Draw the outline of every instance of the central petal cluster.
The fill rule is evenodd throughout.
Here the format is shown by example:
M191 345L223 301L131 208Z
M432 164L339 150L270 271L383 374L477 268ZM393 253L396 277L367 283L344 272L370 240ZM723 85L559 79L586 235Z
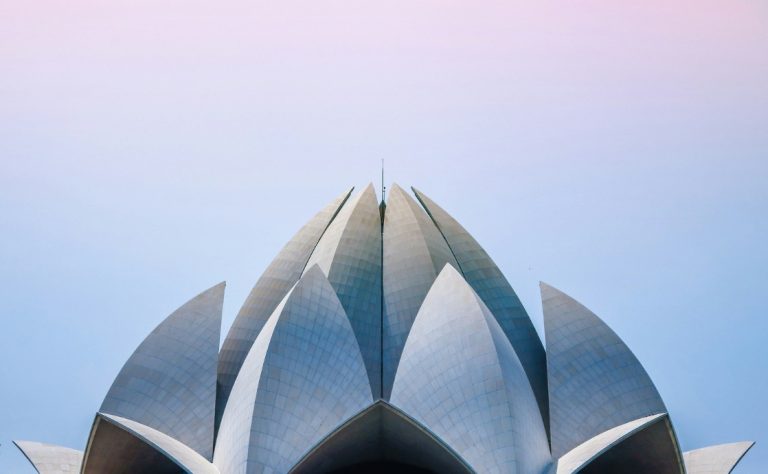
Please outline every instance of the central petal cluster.
M399 408L442 440L464 460L476 469L508 471L511 466L525 466L524 472L540 472L550 459L545 424L547 417L546 364L544 349L517 296L482 248L449 216L420 193L415 193L427 210L395 184L386 203L378 203L372 185L353 197L347 192L322 211L289 242L256 285L225 340L219 359L217 407L218 431L215 463L227 472L252 462L279 472L287 471L312 447L342 422L379 400ZM469 378L455 377L455 368L482 359ZM265 440L280 439L280 445L265 455ZM432 402L462 394L453 406ZM291 406L276 411L274 402L284 396ZM480 399L489 406L483 415L474 412ZM249 439L248 450L237 445ZM517 437L510 426L521 426ZM507 387L499 392L498 383Z
M546 351L516 293L487 253L457 221L422 193L414 189L415 199L395 184L386 203L378 202L372 185L355 195L347 191L318 213L287 243L254 286L219 350L223 282L200 294L175 311L144 340L119 373L97 415L84 453L57 446L16 442L42 474L80 470L84 473L185 472L196 474L374 472L492 473L554 474L631 472L636 473L728 473L752 443L737 443L682 453L662 399L644 369L618 336L588 309L555 288L541 284L547 346Z

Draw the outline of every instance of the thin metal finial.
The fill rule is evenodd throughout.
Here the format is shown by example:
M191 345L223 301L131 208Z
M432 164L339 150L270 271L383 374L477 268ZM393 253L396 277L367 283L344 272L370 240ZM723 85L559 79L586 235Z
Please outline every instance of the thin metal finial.
M386 186L385 188L384 179L384 160L382 157L381 162L381 180L382 198L382 202L385 202Z

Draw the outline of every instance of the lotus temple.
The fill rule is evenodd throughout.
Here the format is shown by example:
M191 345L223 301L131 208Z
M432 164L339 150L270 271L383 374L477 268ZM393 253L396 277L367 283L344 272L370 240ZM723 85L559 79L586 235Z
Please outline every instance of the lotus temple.
M455 219L418 189L410 193L394 184L384 203L370 185L360 192L346 191L306 223L282 249L255 284L220 346L224 282L209 288L179 307L149 334L123 366L96 412L89 436L77 450L28 440L14 442L39 473L189 473L193 474L286 473L331 473L728 474L752 446L751 442L728 443L681 453L671 416L647 372L619 336L585 306L554 287L541 283L545 341L541 340L519 298L489 255Z

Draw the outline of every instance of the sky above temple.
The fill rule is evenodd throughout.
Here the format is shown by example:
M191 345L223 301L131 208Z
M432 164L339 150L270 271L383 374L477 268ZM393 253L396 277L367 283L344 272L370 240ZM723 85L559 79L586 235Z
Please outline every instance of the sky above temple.
M381 158L386 161L386 182L418 187L456 217L489 251L521 296L539 331L542 327L538 283L542 279L580 300L613 327L646 367L667 404L684 450L750 438L759 442L736 472L757 474L768 464L768 377L768 323L764 301L768 289L768 3L756 0L540 1L271 1L4 1L0 6L0 352L0 472L34 472L9 441L22 438L83 448L96 410L126 358L159 321L188 299L221 280L227 280L223 334L252 285L279 249L308 218L349 185L379 184Z

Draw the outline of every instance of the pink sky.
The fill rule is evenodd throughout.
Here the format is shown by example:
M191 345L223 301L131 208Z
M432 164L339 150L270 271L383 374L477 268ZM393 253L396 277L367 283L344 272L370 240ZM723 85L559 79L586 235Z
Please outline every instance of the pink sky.
M277 1L3 0L0 11L0 319L15 322L0 332L0 359L15 361L0 368L0 471L32 472L9 447L13 436L76 446L87 434L93 414L117 370L143 336L174 306L222 279L228 280L224 331L243 297L276 251L309 216L345 187L378 180L380 158L386 158L388 180L419 187L462 221L498 261L540 327L537 281L545 280L580 299L613 326L646 365L668 403L685 448L751 438L759 441L739 473L762 473L768 459L760 444L768 442L768 414L750 409L768 398L764 374L768 253L768 4L765 0L527 1ZM50 404L50 394L63 388L58 407Z

